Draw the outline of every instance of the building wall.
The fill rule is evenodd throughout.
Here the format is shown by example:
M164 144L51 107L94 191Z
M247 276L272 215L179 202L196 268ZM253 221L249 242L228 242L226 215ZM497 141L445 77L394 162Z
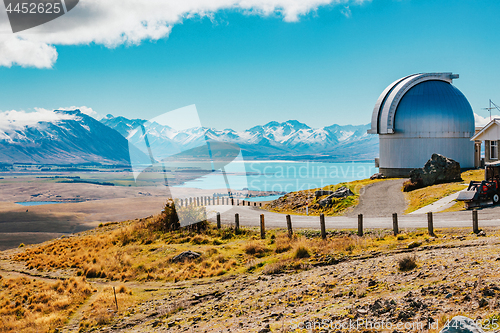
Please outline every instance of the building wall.
M474 168L474 143L468 138L397 138L392 135L380 135L380 168L387 169L405 169L422 168L431 157L433 153L437 153L454 160L460 163L461 168Z
M500 160L500 141L497 141L497 158L492 158L491 153L491 141L489 140L485 140L485 162L488 163L492 162L496 162Z

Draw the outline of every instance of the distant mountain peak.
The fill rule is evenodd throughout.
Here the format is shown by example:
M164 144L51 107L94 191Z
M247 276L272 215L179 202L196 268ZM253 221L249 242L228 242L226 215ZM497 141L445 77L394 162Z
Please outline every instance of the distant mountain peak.
M140 119L132 120L121 117L105 117L101 121L108 126L114 128L135 144L142 140L142 131L131 132L133 126L143 124L149 137L150 142L155 150L166 156L158 156L159 160L180 151L203 145L207 139L239 144L247 157L260 157L295 158L302 155L328 157L329 154L336 159L340 159L335 152L340 147L350 154L349 160L356 159L356 145L360 145L360 154L371 158L377 154L378 150L371 148L379 143L374 136L366 137L366 131L369 125L336 125L315 129L297 120L289 120L284 122L272 121L264 125L255 126L242 132L238 132L231 129L218 130L214 128L197 127L179 131L156 123L152 124Z

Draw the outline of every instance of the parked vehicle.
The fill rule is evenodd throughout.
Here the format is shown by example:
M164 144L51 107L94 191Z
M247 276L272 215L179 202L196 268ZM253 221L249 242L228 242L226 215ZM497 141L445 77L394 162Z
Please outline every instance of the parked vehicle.
M496 162L485 165L485 180L481 181L471 181L466 191L460 192L457 201L464 201L466 209L494 204L498 204L500 201L500 162Z

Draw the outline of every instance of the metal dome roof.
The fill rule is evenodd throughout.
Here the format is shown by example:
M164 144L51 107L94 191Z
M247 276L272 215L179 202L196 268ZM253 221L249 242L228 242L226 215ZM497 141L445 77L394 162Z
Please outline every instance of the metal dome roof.
M421 73L407 76L394 82L385 89L378 99L373 111L372 117L371 128L367 133L378 134L410 133L425 137L457 137L472 136L474 131L474 122L472 109L464 95L451 84L453 79L459 78L458 74L446 73Z
M474 118L472 109L465 96L455 87L451 84L447 82L435 80L430 80L417 84L407 91L401 99L396 109L394 122L395 134L400 134L405 137L438 137L469 138L475 134Z

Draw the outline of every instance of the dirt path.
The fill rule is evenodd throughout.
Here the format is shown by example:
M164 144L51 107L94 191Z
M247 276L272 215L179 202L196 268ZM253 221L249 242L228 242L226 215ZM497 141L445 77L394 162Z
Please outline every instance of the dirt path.
M405 199L401 189L404 179L395 179L375 183L369 185L364 188L364 192L360 197L360 202L348 216L353 217L359 214L369 217L377 217L382 216L386 217L390 216L394 213L402 214L406 207Z

